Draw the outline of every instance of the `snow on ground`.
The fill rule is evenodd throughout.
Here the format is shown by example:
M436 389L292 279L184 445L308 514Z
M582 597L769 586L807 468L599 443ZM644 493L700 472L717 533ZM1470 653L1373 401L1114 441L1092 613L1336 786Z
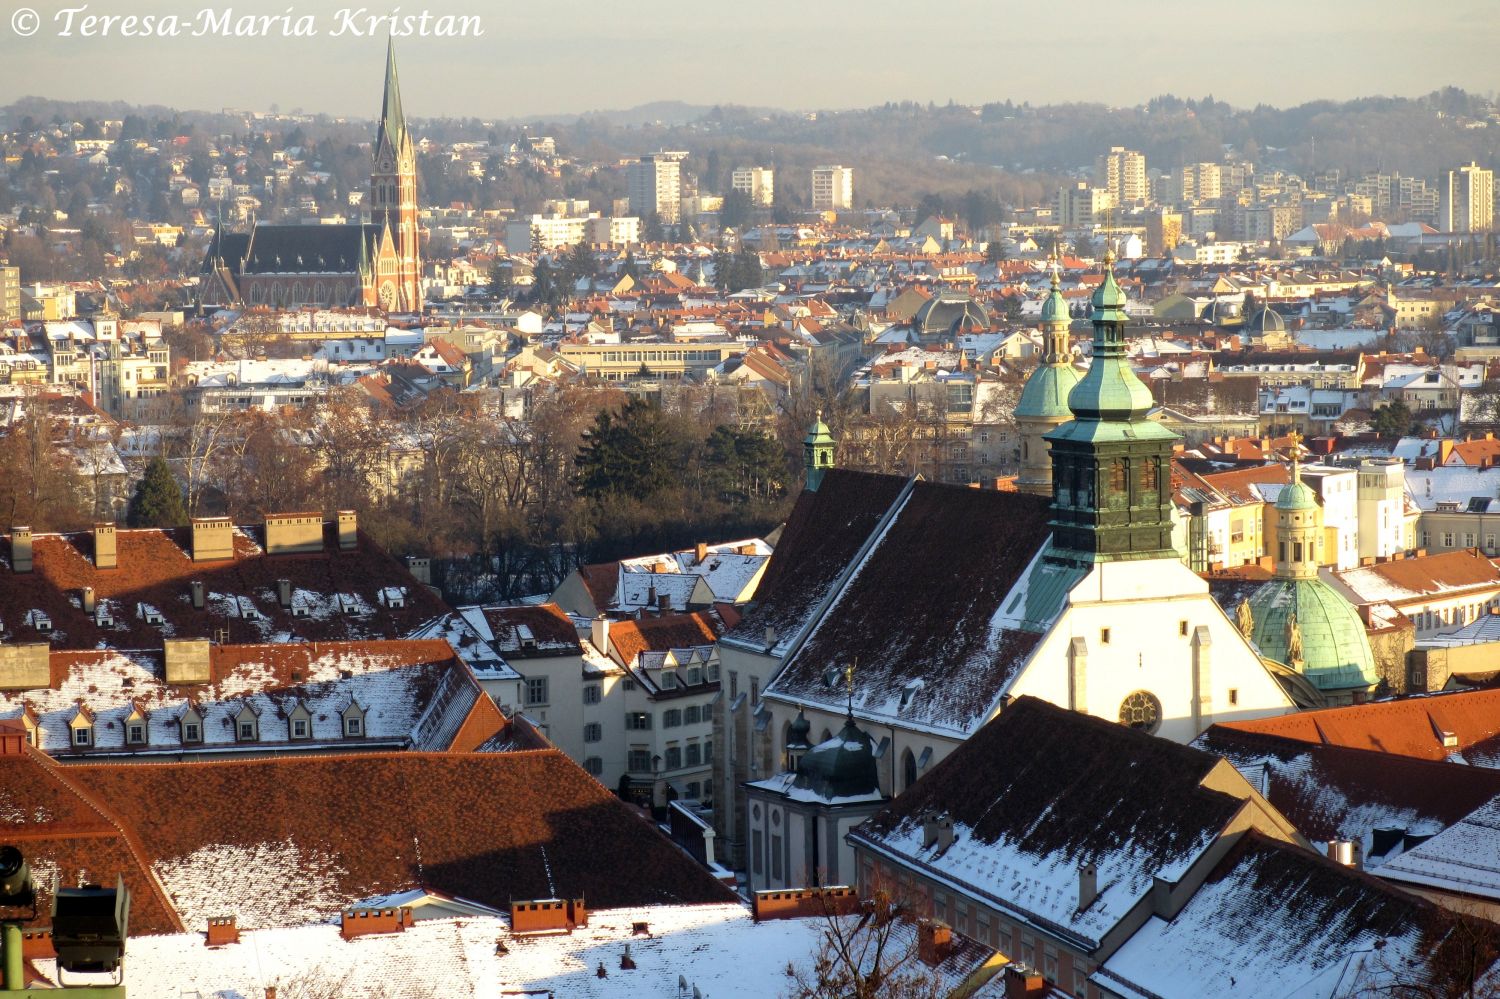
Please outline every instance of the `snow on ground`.
M422 920L402 933L368 936L345 942L333 923L242 933L240 943L209 950L198 933L131 938L125 957L126 986L132 999L179 999L182 995L257 997L271 984L283 995L336 995L350 999L445 999L462 996L489 999L528 993L578 999L630 999L678 996L679 975L710 999L756 999L783 994L790 988L787 965L809 965L820 920L781 920L756 924L740 904L606 910L589 913L589 925L572 933L514 937L505 918L463 918ZM635 970L622 970L620 960L628 943ZM636 922L650 927L647 936L632 933ZM607 977L596 975L602 962Z

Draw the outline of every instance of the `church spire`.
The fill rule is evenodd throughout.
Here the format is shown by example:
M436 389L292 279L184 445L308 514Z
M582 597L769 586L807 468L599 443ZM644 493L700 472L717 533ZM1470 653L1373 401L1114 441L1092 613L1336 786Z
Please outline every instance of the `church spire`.
M1170 464L1177 435L1148 417L1154 401L1150 391L1131 368L1126 351L1125 328L1129 320L1125 295L1115 277L1113 251L1105 253L1105 276L1091 298L1094 333L1091 365L1067 398L1073 419L1047 434L1053 466L1053 548L1058 557L1088 562L1179 557L1174 547Z
M389 139L393 151L399 153L407 136L406 121L402 107L397 69L394 53L394 39L390 38L388 44L382 111L376 142L377 150L384 139Z

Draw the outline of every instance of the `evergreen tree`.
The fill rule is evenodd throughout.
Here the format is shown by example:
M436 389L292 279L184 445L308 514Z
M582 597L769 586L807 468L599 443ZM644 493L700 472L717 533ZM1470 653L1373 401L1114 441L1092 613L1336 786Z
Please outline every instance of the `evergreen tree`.
M674 484L684 465L687 449L677 426L656 402L634 397L616 413L601 409L584 438L575 460L577 490L581 496L598 499L612 494L645 499Z
M181 490L164 458L157 456L150 462L129 503L126 522L132 527L176 527L187 523L188 517Z

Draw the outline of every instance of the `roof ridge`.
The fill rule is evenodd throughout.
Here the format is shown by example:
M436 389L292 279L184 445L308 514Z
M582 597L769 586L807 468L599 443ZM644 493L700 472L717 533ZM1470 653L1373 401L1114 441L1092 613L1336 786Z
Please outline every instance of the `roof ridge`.
M91 794L84 791L63 775L64 768L44 753L28 745L24 747L27 756L37 762L60 783L116 830L147 880L146 890L153 894L176 926L185 932L186 926L160 883L143 844L136 833Z

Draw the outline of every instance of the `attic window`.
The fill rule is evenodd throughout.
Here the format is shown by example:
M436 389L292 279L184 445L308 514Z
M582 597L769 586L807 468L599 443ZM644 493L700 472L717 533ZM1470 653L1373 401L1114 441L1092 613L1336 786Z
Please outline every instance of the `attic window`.
M919 678L907 682L903 687L900 697L899 706L899 710L905 710L913 701L917 693L923 687L923 681Z
M1106 627L1107 628L1101 628L1100 633L1100 640L1101 644L1109 644L1111 639L1111 629Z
M300 718L292 718L291 723L290 737L293 739L306 739L310 736L308 719Z
M1445 749L1453 749L1457 748L1459 744L1458 739L1455 733L1447 730L1440 730L1439 733L1441 744Z
M138 722L134 722L127 725L127 744L134 745L143 745L146 743L145 728L145 724Z
M184 743L198 743L202 741L202 734L200 724L197 722L188 721L183 723L183 730L182 739Z
M159 626L164 623L164 617L159 611L153 608L146 608L143 612L143 618L148 625L154 625Z
M88 726L81 726L74 729L74 745L80 747L86 747L92 744L92 728Z
M294 603L290 608L291 616L295 618L304 618L310 616L310 609L307 605L299 603Z
M96 605L95 616L96 625L100 627L107 627L113 625L113 618L111 613L107 606L102 602Z
M33 613L32 623L35 629L41 633L51 633L53 626L49 616L39 611Z

